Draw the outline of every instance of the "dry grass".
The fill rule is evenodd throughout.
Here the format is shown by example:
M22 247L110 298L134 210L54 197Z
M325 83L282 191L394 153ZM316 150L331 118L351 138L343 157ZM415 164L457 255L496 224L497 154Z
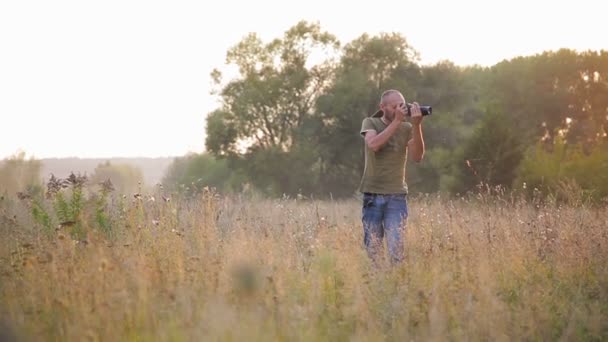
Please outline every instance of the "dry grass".
M440 340L602 340L608 338L608 216L607 208L538 206L521 201L507 201L496 198L457 200L421 197L410 201L411 218L408 225L405 262L399 267L373 270L363 249L359 203L223 198L208 193L193 201L136 201L114 216L114 238L110 241L90 227L86 241L74 242L64 227L48 236L31 227L20 203L4 198L0 208L0 319L19 337L35 340L79 341L166 340L328 341L345 340L377 341Z

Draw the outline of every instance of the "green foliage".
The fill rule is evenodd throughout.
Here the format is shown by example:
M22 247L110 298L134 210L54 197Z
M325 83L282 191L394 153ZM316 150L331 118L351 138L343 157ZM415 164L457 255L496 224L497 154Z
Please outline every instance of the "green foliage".
M95 202L95 218L96 224L99 230L109 238L113 237L112 225L109 216L107 212L107 206L108 198L111 192L115 190L112 183L109 179L104 182L100 184L101 188L98 197Z
M86 236L85 221L81 214L85 206L85 200L84 187L87 181L87 177L71 173L67 179L60 179L52 176L47 185L47 194L53 201L53 205L56 216L59 222L59 227L69 229L71 236L75 239L83 240Z
M284 158L310 149L301 145L309 145L310 135L300 134L307 126L314 114L314 105L327 86L333 74L332 58L313 64L311 55L315 52L332 54L340 46L334 36L321 30L318 25L301 22L284 33L283 39L277 39L265 44L254 34L249 35L227 52L227 62L238 67L240 73L239 77L224 85L220 93L222 100L222 107L211 114L207 120L207 149L216 156L226 157L230 160L231 166L237 167L242 173L251 175L247 180L261 189L267 189L274 194L279 194L284 190L283 185L293 189L298 187L290 185L301 181L291 168L281 162L299 160L299 158ZM265 174L252 174L252 170L263 172L268 168L272 169L271 175ZM219 83L222 79L218 71L214 71L213 76ZM280 162L272 165L262 164L269 160Z
M547 145L540 143L529 149L520 167L519 176L516 183L518 187L524 188L530 193L537 191L555 196L558 200L570 202L584 200L598 200L608 197L608 144L599 144L586 154L581 145L571 145L566 143L564 139L558 137L554 144Z
M521 135L530 142L545 134L553 138L556 133L567 125L567 117L571 120L569 133L566 137L567 143L585 143L608 139L603 133L607 131L608 121L606 114L608 106L608 51L594 52L590 51L579 53L572 50L562 49L554 52L545 52L536 56L520 57L500 63L491 68L489 81L481 94L484 98L497 104L513 118Z
M471 190L480 183L492 186L502 185L510 186L515 179L518 165L523 156L523 144L512 125L510 120L503 114L498 112L486 114L465 145L461 155L455 155L455 161L459 167L461 180L452 190L463 192Z
M98 194L87 187L88 177L71 173L67 179L59 179L52 174L47 184L46 201L42 198L42 194L32 195L31 212L34 221L41 225L48 234L56 229L68 231L72 238L79 240L85 239L88 227L95 227L108 238L113 238L112 223L107 206L110 193L115 190L109 179L101 183ZM52 207L52 210L47 210L46 207ZM57 226L53 222L58 222Z
M32 217L36 223L40 225L47 234L51 233L53 229L53 224L54 222L51 217L49 213L46 209L44 205L44 201L39 197L35 197L32 202L31 211Z
M381 91L392 88L400 90L408 102L433 105L434 114L423 121L427 157L420 163L409 163L407 173L409 188L412 193L442 191L460 192L470 190L480 182L509 188L516 176L524 147L534 145L542 136L551 141L561 131L568 144L580 144L585 153L608 140L608 52L578 52L566 49L503 61L490 68L457 66L447 60L428 66L418 65L418 54L402 34L384 33L374 36L364 34L341 47L335 38L315 24L300 22L286 32L282 38L264 44L254 33L249 35L227 52L227 62L237 67L240 73L237 78L223 84L220 71L213 71L221 106L207 115L206 147L211 154L228 161L228 165L242 174L250 184L270 195L303 193L318 196L349 197L357 190L363 168L363 141L359 133L362 120L377 110ZM333 57L313 64L310 57L320 53ZM592 183L601 181L595 176L585 180Z
M229 167L227 159L217 159L208 154L192 154L187 156L175 159L169 168L162 181L167 190L182 193L192 194L201 192L206 187L215 188L221 191L228 192L240 191L242 188L244 177Z
M429 151L422 163L409 166L408 176L410 186L419 191L428 193L435 191L447 192L452 191L457 188L462 184L463 175L463 171L459 166L458 159L462 160L461 156L464 154L464 147L457 147L452 149L444 147L435 147ZM438 180L436 184L431 183L424 180L429 178ZM412 181L420 179L419 183ZM430 187L434 185L437 187Z
M331 75L331 65L328 61L309 67L308 63L313 49L331 49L337 46L337 41L332 35L321 31L318 25L301 22L286 32L283 38L264 44L255 34L251 34L227 52L227 63L237 65L241 76L225 85L220 94L223 104L222 108L210 116L207 143L208 149L216 155L240 153L249 146L257 146L265 149L274 147L287 151L295 143L293 133L311 113L311 108ZM219 74L215 78L219 80Z
M57 193L54 199L54 207L55 213L59 221L63 222L67 222L71 221L72 216L72 212L68 202L65 198L63 193Z

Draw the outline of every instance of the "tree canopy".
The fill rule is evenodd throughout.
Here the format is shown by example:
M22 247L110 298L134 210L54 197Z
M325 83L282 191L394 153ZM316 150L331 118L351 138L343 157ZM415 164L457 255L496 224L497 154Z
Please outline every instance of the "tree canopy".
M478 182L509 187L531 169L522 165L539 146L550 154L557 139L585 155L606 153L608 141L608 51L576 51L564 49L506 60L491 67L461 66L445 61L430 65L421 65L417 52L400 33L365 34L343 45L333 35L314 23L300 22L285 32L284 36L265 43L255 34L249 34L227 51L226 63L235 66L240 71L236 78L224 81L219 70L212 71L221 105L207 116L206 147L209 154L225 161L228 168L242 175L242 179L268 195L305 193L320 196L348 197L355 193L363 168L363 141L359 135L362 119L376 111L381 91L393 88L401 91L407 100L433 106L433 115L423 121L428 156L422 163L408 165L408 180L412 192L452 191L459 192L472 190ZM599 169L608 173L608 166L599 162ZM594 183L585 182L587 187L593 187Z

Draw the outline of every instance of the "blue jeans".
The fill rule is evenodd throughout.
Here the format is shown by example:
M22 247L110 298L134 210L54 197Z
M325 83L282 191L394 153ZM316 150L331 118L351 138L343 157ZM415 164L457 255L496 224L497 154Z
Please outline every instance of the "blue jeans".
M382 251L383 243L383 237L386 236L387 246L392 263L397 263L403 261L403 247L402 236L405 231L405 225L408 214L407 198L405 194L378 194L364 193L363 199L362 218L364 233L364 244L368 254L374 261L377 261L378 253Z

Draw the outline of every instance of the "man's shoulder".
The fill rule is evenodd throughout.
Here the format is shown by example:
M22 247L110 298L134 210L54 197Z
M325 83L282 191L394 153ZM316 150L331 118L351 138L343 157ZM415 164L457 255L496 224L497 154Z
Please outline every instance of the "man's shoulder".
M379 118L367 117L363 119L362 124L362 129L365 130L370 130L372 129L377 131L379 130L381 126L380 124L381 122Z
M373 117L366 117L361 121L366 122L370 122L374 123L381 122L381 118Z
M382 127L383 125L381 118L373 117L367 117L363 119L362 123L365 125L371 125L375 127Z
M368 123L374 124L376 126L380 126L385 125L380 117L367 117L362 120L363 123L369 122ZM411 128L412 126L412 124L411 123L407 121L403 121L401 124L401 126L407 128Z

